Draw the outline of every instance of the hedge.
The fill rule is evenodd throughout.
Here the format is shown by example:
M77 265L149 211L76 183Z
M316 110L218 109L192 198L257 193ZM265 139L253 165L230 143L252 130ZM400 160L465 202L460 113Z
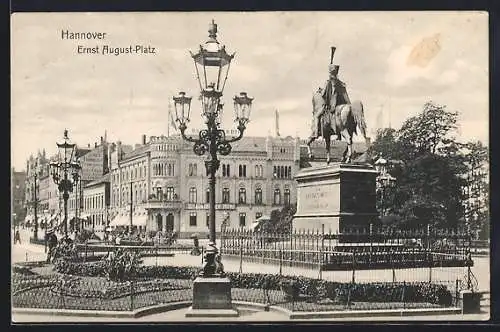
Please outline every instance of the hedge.
M232 288L279 290L284 291L288 297L296 299L301 295L318 299L328 298L344 304L349 296L350 301L377 302L422 302L449 306L452 302L452 294L445 286L426 282L406 283L399 283L386 282L357 284L353 283L341 283L298 276L282 276L274 274L239 273L229 272L225 275L230 279ZM137 272L137 278L150 278L195 279L198 275L201 268L193 267L159 266L140 266ZM56 271L67 274L82 276L105 276L105 265L101 262L91 263L61 262L55 264Z

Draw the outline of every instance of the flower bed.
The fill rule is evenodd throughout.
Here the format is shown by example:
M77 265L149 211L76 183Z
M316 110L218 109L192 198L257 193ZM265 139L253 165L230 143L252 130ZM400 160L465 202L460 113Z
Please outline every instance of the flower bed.
M189 285L180 285L169 280L160 279L148 280L140 280L132 282L107 282L103 280L96 281L92 281L88 279L76 277L73 277L52 285L51 290L55 294L75 297L86 298L111 299L115 299L133 294L135 296L138 294L152 292L161 292L171 290L186 289L190 289Z
M333 282L297 276L291 277L286 277L275 274L236 273L230 272L225 275L230 279L232 288L278 290L285 293L289 300L300 300L300 295L309 299L316 301L323 299L329 299L337 303L344 303L356 301L363 302L416 302L436 304L446 306L451 305L452 299L451 293L446 286L424 282L408 283L371 283L357 284ZM140 266L136 272L137 277L146 278L165 278L191 280L196 278L200 269L196 267L154 266ZM81 276L105 276L105 269L101 262L84 264L72 262L67 262L61 267L57 267L56 271Z

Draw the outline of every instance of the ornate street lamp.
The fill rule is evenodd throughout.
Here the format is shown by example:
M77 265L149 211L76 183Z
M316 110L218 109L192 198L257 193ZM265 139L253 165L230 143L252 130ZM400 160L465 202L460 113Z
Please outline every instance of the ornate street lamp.
M81 170L80 163L78 159L77 160L76 158L75 165L79 165L72 169L72 174L73 184L76 189L75 194L75 220L73 226L74 230L76 230L80 231L79 209L80 205L79 200L82 197L79 197L79 185L81 185L79 182L81 176L80 172Z
M70 142L68 135L68 130L64 130L63 143L56 143L59 150L58 160L50 163L50 169L53 180L56 185L58 185L58 189L62 194L64 205L64 236L68 237L68 213L67 202L69 197L69 193L73 191L73 187L76 183L74 174L78 172L81 168L79 163L75 161L76 148L76 144Z
M205 163L209 179L209 247L206 251L206 262L201 275L206 278L216 275L216 265L215 258L218 253L216 246L215 203L215 176L220 164L217 154L228 155L231 151L231 143L241 139L248 123L253 99L243 92L233 98L234 102L235 120L240 135L233 138L226 138L224 130L219 129L222 106L221 99L227 78L231 61L234 56L226 53L225 47L217 41L217 26L212 19L209 29L209 39L204 45L200 45L199 51L195 54L191 53L195 65L197 78L200 88L200 96L202 107L202 115L208 128L199 132L198 138L193 138L185 135L189 118L192 98L186 96L185 92L180 92L178 96L173 97L176 115L176 120L179 124L179 129L184 140L194 143L193 150L195 154L201 156L208 152L208 158Z
M377 190L380 194L381 204L381 217L385 216L385 206L386 192L387 188L393 188L396 182L396 178L392 176L388 173L388 161L381 157L375 162L375 167L379 174L376 179L377 185Z
M38 208L39 198L37 194L39 187L38 181L41 170L39 163L37 158L35 161L34 168L30 174L30 176L33 182L32 192L33 198L32 202L31 202L34 209L34 227L33 236L36 241L38 238Z

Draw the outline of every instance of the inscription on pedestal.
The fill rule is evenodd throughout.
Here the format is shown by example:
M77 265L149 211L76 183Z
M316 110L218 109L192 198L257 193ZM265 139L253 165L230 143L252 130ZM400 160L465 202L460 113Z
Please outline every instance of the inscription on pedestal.
M330 213L334 210L338 210L338 205L334 204L336 203L335 197L337 193L333 184L319 184L316 186L303 186L299 192L300 209L303 214L323 214Z
M376 210L375 179L377 172L371 165L335 164L327 167L307 168L300 171L295 177L297 181L297 210L293 220L293 228L297 230L305 230L333 232L339 232L342 228L357 225L368 225L378 215Z
M230 279L226 278L202 278L200 277L195 280L193 284L193 302L192 309L230 309L232 308Z

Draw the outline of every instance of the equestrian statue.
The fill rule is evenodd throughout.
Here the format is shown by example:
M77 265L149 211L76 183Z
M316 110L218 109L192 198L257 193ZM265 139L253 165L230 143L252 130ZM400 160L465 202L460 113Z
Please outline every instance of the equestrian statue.
M320 136L324 138L326 144L327 158L327 164L330 164L330 150L331 136L336 136L337 140L345 139L348 144L343 154L342 162L351 164L353 151L352 144L353 133L358 134L357 129L359 128L360 133L368 144L366 133L367 128L364 115L364 111L362 102L357 100L350 102L347 92L345 83L338 79L339 66L333 64L333 59L336 47L331 47L331 59L329 67L329 77L324 86L319 88L313 95L312 101L313 107L312 133L307 143L310 160L313 156L309 145Z

